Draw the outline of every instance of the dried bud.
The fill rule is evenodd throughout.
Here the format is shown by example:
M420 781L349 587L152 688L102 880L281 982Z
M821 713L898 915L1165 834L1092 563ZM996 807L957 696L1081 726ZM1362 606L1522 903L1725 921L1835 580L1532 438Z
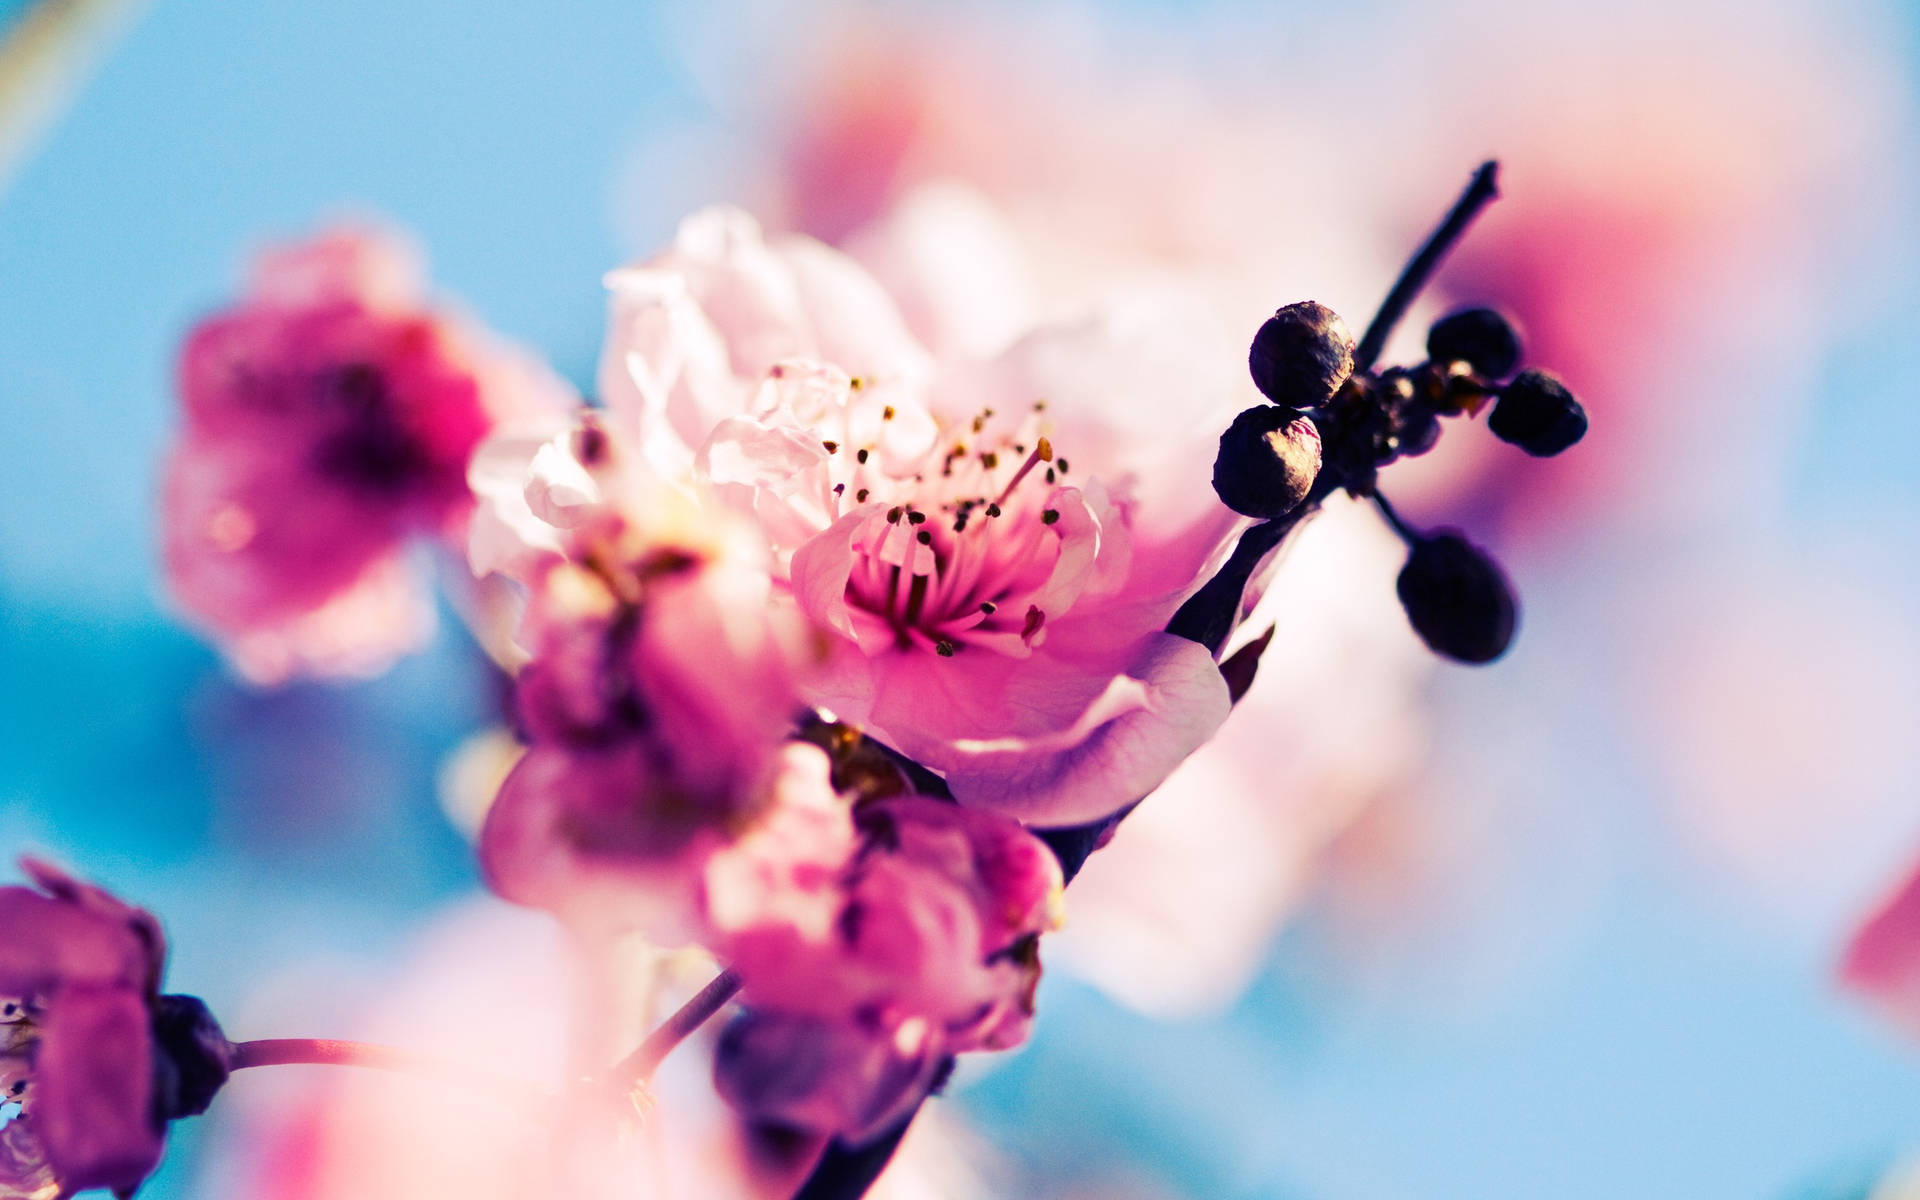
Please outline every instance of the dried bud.
M229 1076L234 1049L203 1001L194 995L158 995L152 1007L152 1026L155 1043L155 1108L161 1118L169 1120L203 1113Z
M1432 449L1440 437L1441 429L1438 417L1432 408L1416 403L1407 405L1395 414L1395 449L1400 456L1420 456Z
M1241 412L1221 437L1213 472L1213 487L1225 505L1244 515L1266 519L1278 517L1298 506L1312 487L1322 464L1322 442L1314 422L1283 408L1261 405Z
M1505 387L1488 421L1489 428L1500 438L1519 447L1531 455L1543 457L1556 455L1580 440L1588 429L1588 420L1583 408L1561 381L1549 373L1538 369L1530 369L1523 372Z
M1511 323L1498 312L1487 308L1474 308L1450 314L1437 322L1430 329L1427 344L1429 356L1436 363L1467 362L1478 374L1489 379L1503 379L1517 368L1521 354L1520 340Z
M1270 401L1284 408L1307 409L1324 405L1352 373L1354 340L1343 320L1331 310L1315 302L1304 301L1281 308L1259 328L1252 343L1248 362L1255 385Z
M1456 532L1444 530L1416 541L1397 579L1397 593L1415 631L1435 653L1466 663L1479 664L1498 658L1509 646L1517 624L1517 607L1512 590L1497 564Z

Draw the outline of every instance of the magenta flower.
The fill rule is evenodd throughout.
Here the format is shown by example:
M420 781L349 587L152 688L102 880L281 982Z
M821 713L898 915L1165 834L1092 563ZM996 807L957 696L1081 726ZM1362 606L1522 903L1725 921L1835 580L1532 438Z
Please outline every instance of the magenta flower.
M340 231L265 256L243 301L197 326L183 347L178 378L186 427L168 466L165 488L165 558L169 584L185 611L216 638L243 675L270 684L298 674L372 674L422 641L432 628L432 608L403 555L410 536L462 539L471 501L464 477L479 441L503 421L558 411L568 395L564 385L475 327L426 306L416 264L390 239L362 232Z
M19 1110L0 1133L0 1196L40 1200L100 1187L128 1196L159 1163L167 1118L201 1110L226 1075L223 1060L212 1066L214 1078L185 1085L177 1064L156 1042L156 1029L186 1002L202 1013L197 1001L157 994L166 945L153 916L30 858L20 864L38 888L0 887L0 1103Z
M851 814L858 847L830 872L819 854L803 874L787 868L792 856L772 851L781 829L757 848L750 839L719 859L709 878L708 908L714 943L744 981L750 1011L725 1035L716 1068L722 1093L750 1116L860 1140L877 1133L912 1109L956 1052L1011 1048L1027 1036L1039 972L1038 937L1058 925L1063 884L1058 862L1045 846L1008 817L909 794L860 803ZM756 863L772 858L782 869L741 870L739 860ZM815 844L834 846L831 834Z
M1234 373L1198 367L1176 322L1109 317L1034 331L994 359L937 361L909 334L887 293L849 257L804 237L768 240L744 213L714 209L688 219L671 249L651 265L613 272L611 325L601 373L611 440L667 478L691 479L749 518L763 537L782 598L832 634L838 653L802 686L802 697L882 739L944 777L957 798L1049 825L1096 819L1144 795L1217 728L1229 708L1225 687L1207 650L1162 632L1169 617L1219 563L1244 521L1223 507L1206 484L1219 432L1249 388ZM518 481L475 478L476 491L511 511L476 528L475 567L513 566L548 550L591 498L566 482L580 471L520 446Z
M761 545L725 514L704 514L684 497L664 490L598 509L567 535L565 551L533 565L528 609L519 638L531 656L516 680L516 711L528 751L506 780L482 829L480 853L490 883L502 896L596 923L643 928L661 940L691 937L702 863L777 807L797 753L824 760L811 746L782 750L799 706L797 677L818 657L819 643L795 610L774 604Z

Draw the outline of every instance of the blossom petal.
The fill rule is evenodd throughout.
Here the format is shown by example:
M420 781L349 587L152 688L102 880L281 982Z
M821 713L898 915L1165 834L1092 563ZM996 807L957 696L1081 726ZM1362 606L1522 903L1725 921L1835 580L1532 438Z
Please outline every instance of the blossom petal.
M153 1115L153 1048L145 996L133 987L95 985L66 981L51 995L35 1063L35 1097L31 1119L62 1186L72 1192L95 1188L132 1189L158 1165L163 1139Z
M958 741L955 760L947 775L948 785L961 802L987 805L1037 825L1070 825L1098 819L1147 794L1220 727L1231 709L1226 686L1209 652L1194 643L1165 634L1153 637L1144 656L1067 723L1045 733ZM1047 698L1031 686L1018 690L1016 703L1046 704Z

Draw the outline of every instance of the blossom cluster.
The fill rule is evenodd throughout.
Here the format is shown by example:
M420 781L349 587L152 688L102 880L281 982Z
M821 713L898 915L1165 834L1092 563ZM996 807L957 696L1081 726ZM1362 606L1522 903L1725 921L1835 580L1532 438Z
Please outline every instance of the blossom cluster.
M807 1194L858 1195L959 1054L1018 1046L1034 1019L1044 936L1062 925L1064 886L1117 825L1222 726L1272 638L1243 631L1289 534L1337 490L1373 501L1407 547L1397 591L1415 632L1443 656L1480 663L1504 652L1517 615L1504 575L1457 532L1413 530L1378 492L1378 467L1432 447L1443 419L1477 416L1529 454L1557 454L1584 432L1585 414L1557 379L1518 368L1522 347L1502 316L1472 309L1434 325L1424 365L1375 370L1384 335L1448 243L1494 193L1489 163L1359 340L1323 305L1283 306L1253 336L1247 371L1201 356L1179 303L1133 301L993 337L938 334L982 325L937 258L900 250L886 286L848 254L806 236L770 234L739 209L696 212L657 257L609 273L610 314L593 405L578 403L556 375L427 295L406 254L385 236L342 230L266 255L245 299L195 329L180 356L184 432L167 473L166 564L177 601L252 682L371 673L417 642L429 614L416 546L463 551L475 582L515 597L502 627L475 631L512 677L508 722L518 752L486 803L475 847L483 880L501 898L552 913L589 952L612 956L625 941L700 948L725 970L629 1057L588 1079L587 1098L643 1089L666 1049L738 998L714 1045L713 1083L744 1124L825 1144ZM394 1061L338 1043L229 1043L197 1000L157 994L162 941L148 916L41 866L28 867L43 890L0 893L19 913L0 942L7 1084L34 1082L31 1110L4 1128L8 1195L134 1188L154 1166L166 1121L203 1110L232 1069L292 1062Z

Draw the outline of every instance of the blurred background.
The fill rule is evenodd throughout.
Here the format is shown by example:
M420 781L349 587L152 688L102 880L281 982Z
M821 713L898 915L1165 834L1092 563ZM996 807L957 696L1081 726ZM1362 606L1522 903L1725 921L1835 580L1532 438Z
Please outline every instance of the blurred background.
M1459 525L1503 556L1525 606L1516 649L1487 670L1429 662L1392 602L1397 555L1363 512L1334 510L1286 564L1273 606L1282 649L1224 735L1088 869L1026 1049L964 1071L946 1108L1013 1197L1864 1197L1920 1147L1920 1051L1835 988L1832 967L1850 928L1920 853L1920 471L1919 8L1906 3L1522 2L975 4L477 5L438 0L0 4L0 559L0 852L43 851L162 913L175 946L172 986L205 995L236 1037L354 1031L358 1015L479 891L466 840L441 803L446 756L498 712L495 678L452 619L433 648L372 682L250 690L171 611L157 573L155 486L173 430L172 357L186 327L228 299L252 250L340 215L380 214L419 237L441 290L590 389L603 322L601 273L664 242L687 210L723 198L861 253L874 228L957 204L1010 232L1043 312L1151 284L1191 289L1247 334L1277 304L1313 296L1360 324L1478 161L1501 158L1505 198L1481 221L1395 347L1417 360L1424 323L1451 301L1499 304L1588 405L1593 433L1564 458L1532 461L1467 428L1388 477L1416 521ZM231 1096L183 1136L148 1196L242 1194L217 1165L240 1125Z

